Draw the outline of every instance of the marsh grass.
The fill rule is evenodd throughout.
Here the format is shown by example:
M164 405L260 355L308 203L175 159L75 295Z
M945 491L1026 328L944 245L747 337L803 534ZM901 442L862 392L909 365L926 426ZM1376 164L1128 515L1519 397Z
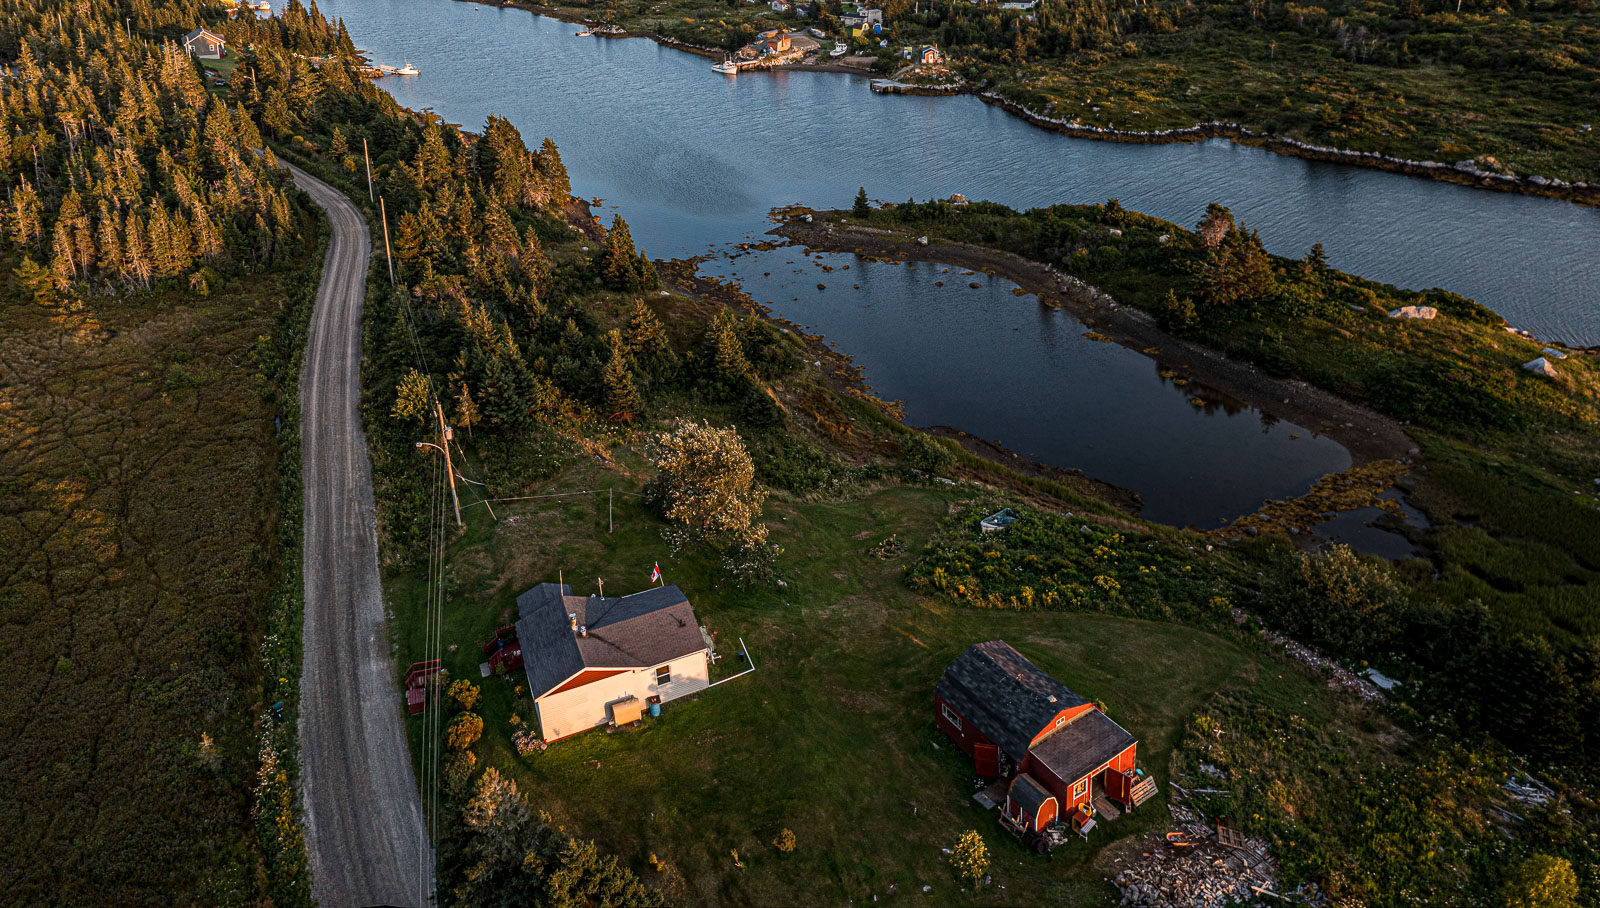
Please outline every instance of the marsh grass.
M232 902L253 897L259 886L250 812L256 762L254 712L261 699L262 602L273 579L278 503L271 370L262 367L294 276L274 272L237 279L203 297L162 291L129 299L94 298L55 310L13 298L0 305L0 513L0 619L12 690L0 708L0 760L7 782L0 790L0 865L8 867L6 900L40 904L61 900L67 887L114 895L119 903Z

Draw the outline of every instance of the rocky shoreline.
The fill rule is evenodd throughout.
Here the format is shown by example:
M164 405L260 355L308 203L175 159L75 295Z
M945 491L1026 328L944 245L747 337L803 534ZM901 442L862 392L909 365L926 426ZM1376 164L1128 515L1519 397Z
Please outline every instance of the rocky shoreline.
M947 95L970 94L1040 127L1074 137L1140 144L1189 143L1221 138L1240 144L1304 159L1370 168L1477 188L1556 198L1587 206L1600 207L1600 183L1572 182L1536 175L1521 177L1480 169L1476 159L1449 163L1399 158L1375 152L1365 152L1319 145L1276 134L1258 132L1237 123L1214 121L1162 130L1123 130L1089 125L1041 113L994 91L981 91L971 87L928 89L898 83L880 88L876 83L871 89L880 93L920 95ZM615 26L613 31L595 33L597 37L644 38L673 49L715 59L725 56L722 49L688 43L651 31L636 32ZM546 6L521 0L502 0L491 5L517 9L575 24L587 24L585 20ZM771 68L775 71L805 71L871 75L869 70L829 63L785 65Z
M1476 160L1463 160L1453 164L1397 158L1376 152L1362 152L1312 144L1289 137L1254 131L1240 124L1215 121L1165 130L1122 130L1088 125L1043 115L994 92L972 91L981 101L1001 107L1039 127L1078 137L1142 144L1184 143L1224 137L1236 143L1306 159L1366 167L1480 188L1557 198L1588 206L1600 206L1600 184L1570 182L1534 175L1523 177L1481 170Z

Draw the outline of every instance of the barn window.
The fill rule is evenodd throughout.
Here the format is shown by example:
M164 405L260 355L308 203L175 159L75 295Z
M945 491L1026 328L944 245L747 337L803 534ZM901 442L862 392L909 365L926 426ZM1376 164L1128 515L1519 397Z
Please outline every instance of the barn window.
M960 717L946 704L941 703L941 712L944 718L948 721L958 730L962 729L962 722Z
M656 681L657 685L664 685L669 683L671 678L670 673L670 665L664 665L656 669Z
M1088 779L1084 778L1076 782L1073 787L1073 794L1074 798L1081 797L1086 794L1088 787Z

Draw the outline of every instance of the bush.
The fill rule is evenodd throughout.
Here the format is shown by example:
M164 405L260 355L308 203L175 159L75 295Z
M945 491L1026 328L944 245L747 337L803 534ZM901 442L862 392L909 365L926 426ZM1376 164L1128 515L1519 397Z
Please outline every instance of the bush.
M452 719L446 730L446 744L454 750L466 750L480 739L483 726L482 718L474 713L467 712L459 715Z
M785 828L776 836L772 842L773 846L779 851L786 854L792 853L796 848L796 838L792 830Z
M969 830L960 837L953 847L950 862L956 869L962 878L970 880L975 886L983 878L989 867L989 860L986 845L977 830Z
M452 682L448 690L448 695L461 711L471 711L478 705L481 699L480 687L465 679Z
M920 432L913 432L900 439L900 460L906 467L934 474L948 471L955 464L955 455L940 441Z
M469 751L458 751L445 757L443 768L446 792L457 798L466 792L477 761L475 755Z
M1527 858L1509 875L1501 891L1503 903L1508 908L1572 908L1577 905L1578 883L1571 863L1565 859L1539 854Z

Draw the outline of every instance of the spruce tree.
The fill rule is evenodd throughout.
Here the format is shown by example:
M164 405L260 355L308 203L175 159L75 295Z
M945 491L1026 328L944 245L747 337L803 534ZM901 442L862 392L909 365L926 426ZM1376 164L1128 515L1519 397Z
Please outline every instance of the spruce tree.
M628 355L620 333L613 328L608 337L611 354L602 374L606 417L614 423L629 423L638 413L641 406L641 399L634 381Z
M627 291L637 289L641 281L638 258L627 223L617 214L604 243L600 264L601 276L604 283L614 289Z
M712 323L708 336L717 372L725 379L744 379L753 378L754 372L746 356L734 318L728 310L724 309L718 312Z
M873 211L863 185L858 191L853 205L852 212L855 216L862 217L869 217Z

